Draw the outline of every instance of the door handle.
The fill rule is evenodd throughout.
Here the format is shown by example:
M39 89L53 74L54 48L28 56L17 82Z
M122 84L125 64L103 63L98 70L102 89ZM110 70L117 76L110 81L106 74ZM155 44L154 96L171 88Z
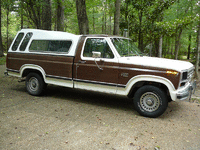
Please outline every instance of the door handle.
M83 61L80 60L77 62L83 64L87 62L85 61Z

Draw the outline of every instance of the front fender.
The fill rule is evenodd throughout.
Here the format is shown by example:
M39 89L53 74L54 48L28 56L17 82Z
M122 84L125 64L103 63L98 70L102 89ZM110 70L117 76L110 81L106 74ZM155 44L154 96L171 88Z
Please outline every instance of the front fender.
M174 92L176 91L176 90L174 86L171 81L165 78L160 76L148 75L137 75L139 76L135 76L129 80L124 89L124 91L121 87L120 90L118 88L118 94L124 95L128 95L131 90L131 89L136 83L144 81L144 82L146 81L151 82L155 82L163 84L168 88L170 95L173 101L175 98Z

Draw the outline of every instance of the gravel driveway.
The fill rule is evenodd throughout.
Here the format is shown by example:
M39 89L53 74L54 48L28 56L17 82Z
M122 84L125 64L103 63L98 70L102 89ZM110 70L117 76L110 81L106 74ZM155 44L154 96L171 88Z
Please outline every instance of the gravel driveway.
M97 149L106 150L152 150L156 149L167 150L200 150L200 104L195 102L194 103L186 102L170 102L167 111L161 116L155 119L142 117L134 110L131 100L127 98L91 92L76 90L54 86L48 86L46 93L41 97L35 97L26 93L24 82L18 83L16 78L10 77L4 77L5 66L3 64L0 68L0 150L14 150L18 149L23 150L35 150L39 149L44 150L53 150L57 149L62 150L99 150ZM195 100L197 101L200 96L198 89Z

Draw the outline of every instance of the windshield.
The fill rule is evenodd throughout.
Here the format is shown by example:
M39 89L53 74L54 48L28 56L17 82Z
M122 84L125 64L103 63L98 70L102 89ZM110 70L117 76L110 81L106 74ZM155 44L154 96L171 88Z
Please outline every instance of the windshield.
M141 56L142 54L142 53L134 43L130 39L120 38L112 38L111 40L116 49L121 57L136 56Z

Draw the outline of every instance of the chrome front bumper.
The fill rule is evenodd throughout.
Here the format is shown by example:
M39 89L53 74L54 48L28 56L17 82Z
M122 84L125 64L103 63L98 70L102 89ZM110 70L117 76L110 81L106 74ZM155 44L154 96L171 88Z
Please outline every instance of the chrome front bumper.
M193 81L187 85L184 89L178 91L176 95L177 96L177 100L182 101L190 101L192 94L194 94L196 89L196 80Z

